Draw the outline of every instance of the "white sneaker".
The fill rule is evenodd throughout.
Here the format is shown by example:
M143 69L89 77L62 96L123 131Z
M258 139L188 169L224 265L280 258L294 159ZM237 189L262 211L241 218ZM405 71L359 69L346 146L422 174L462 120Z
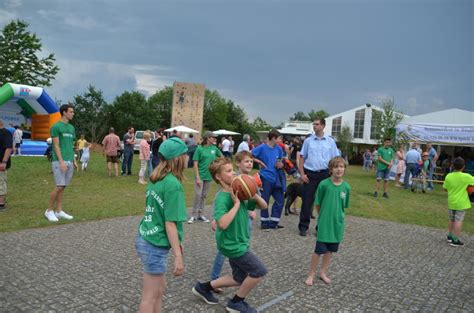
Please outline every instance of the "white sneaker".
M198 219L200 221L208 223L211 221L204 216L199 216Z
M189 224L195 223L193 222L197 219L195 217L191 217L188 221L188 225Z
M61 219L72 220L73 218L74 217L68 214L63 211L59 211L61 212L55 212L55 215L57 219Z
M53 222L58 222L58 219L52 210L51 211L47 210L46 210L44 214L45 216L48 220L48 221Z

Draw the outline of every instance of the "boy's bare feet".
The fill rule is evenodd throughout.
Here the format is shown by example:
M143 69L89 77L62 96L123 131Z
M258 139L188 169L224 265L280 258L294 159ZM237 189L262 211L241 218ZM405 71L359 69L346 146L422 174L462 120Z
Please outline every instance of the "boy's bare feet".
M321 274L319 277L319 279L323 281L323 282L327 284L331 284L332 281L325 275Z
M308 276L304 283L308 286L313 286L313 276Z

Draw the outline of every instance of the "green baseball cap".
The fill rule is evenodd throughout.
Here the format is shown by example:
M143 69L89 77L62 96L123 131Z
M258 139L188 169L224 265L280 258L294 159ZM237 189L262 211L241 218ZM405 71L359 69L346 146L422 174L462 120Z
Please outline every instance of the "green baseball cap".
M176 137L171 137L163 142L160 146L159 148L159 152L163 157L165 160L169 160L173 158L177 157L185 153L187 153L188 149L185 143L180 139Z

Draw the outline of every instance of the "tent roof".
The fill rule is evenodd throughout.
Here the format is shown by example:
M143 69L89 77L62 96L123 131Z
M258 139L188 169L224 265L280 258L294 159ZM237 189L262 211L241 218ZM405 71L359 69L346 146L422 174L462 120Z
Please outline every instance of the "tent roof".
M165 132L171 132L175 130L179 132L188 133L199 133L199 131L193 129L182 125L178 126L177 126L170 128L166 129Z
M218 130L212 132L216 135L240 135L240 133L226 130L225 129L222 129Z
M428 113L410 117L403 119L401 123L406 124L419 124L430 125L434 124L441 125L474 125L474 112L460 109L453 108L445 110Z

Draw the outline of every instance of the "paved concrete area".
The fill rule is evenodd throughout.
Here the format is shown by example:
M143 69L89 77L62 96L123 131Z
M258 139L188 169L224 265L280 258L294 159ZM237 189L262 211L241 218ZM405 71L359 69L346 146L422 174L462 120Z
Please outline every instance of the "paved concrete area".
M329 274L334 283L329 287L318 280L312 288L303 284L315 242L314 236L300 237L297 233L297 216L283 218L285 229L266 232L254 226L251 246L253 251L260 257L270 271L264 282L247 298L248 302L266 312L367 311L474 312L474 236L464 236L466 247L450 247L445 240L445 231L409 225L351 217L347 218L346 239L332 261ZM47 228L0 234L0 312L90 311L124 312L137 311L141 292L141 266L135 253L133 244L139 217L127 217L84 223L77 223ZM211 264L216 251L214 237L209 224L199 223L186 226L185 258L186 274L179 279L167 274L168 288L164 303L164 312L224 312L226 300L234 294L232 289L219 296L221 304L214 306L207 305L193 296L190 290L197 280L205 280L209 277ZM226 263L224 273L230 270Z

